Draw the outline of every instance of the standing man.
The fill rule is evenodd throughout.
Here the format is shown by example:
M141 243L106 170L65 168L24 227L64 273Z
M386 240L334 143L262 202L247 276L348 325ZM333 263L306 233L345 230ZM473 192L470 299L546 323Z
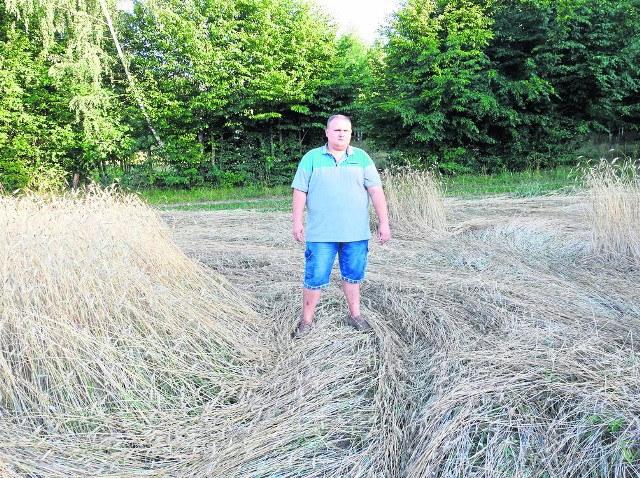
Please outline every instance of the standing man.
M308 334L311 329L314 311L320 297L321 290L329 286L330 276L336 254L338 255L343 290L349 310L346 322L358 330L369 331L371 326L360 313L360 284L364 279L367 262L368 244L371 234L369 227L369 196L379 219L378 240L382 245L391 238L386 200L379 175L372 160L366 152L350 145L352 131L350 118L341 114L329 117L326 130L327 144L310 151L302 158L293 181L293 237L300 242L306 240L302 318L293 336L299 338ZM303 222L303 213L306 205L307 211L306 231Z

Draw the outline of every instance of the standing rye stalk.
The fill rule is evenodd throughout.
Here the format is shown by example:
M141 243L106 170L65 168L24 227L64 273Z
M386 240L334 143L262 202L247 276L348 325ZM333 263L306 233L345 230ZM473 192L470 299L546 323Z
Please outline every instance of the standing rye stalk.
M640 205L640 181L639 166L637 162L624 161L619 163L602 160L597 165L590 168L585 175L589 201L587 205L587 211L592 232L591 247L597 253L613 259L625 258L636 263L640 263Z
M394 172L386 171L383 175L384 188L387 192L390 220L399 231L410 234L425 234L440 233L444 231L447 225L442 186L429 171L403 170Z

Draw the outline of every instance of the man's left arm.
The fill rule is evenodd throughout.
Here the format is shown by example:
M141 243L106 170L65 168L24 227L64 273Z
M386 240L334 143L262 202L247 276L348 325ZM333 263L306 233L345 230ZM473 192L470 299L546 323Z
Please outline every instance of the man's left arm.
M385 195L382 186L369 186L367 190L370 196L379 221L378 234L378 239L381 244L383 244L391 238L391 232L389 224L388 209Z

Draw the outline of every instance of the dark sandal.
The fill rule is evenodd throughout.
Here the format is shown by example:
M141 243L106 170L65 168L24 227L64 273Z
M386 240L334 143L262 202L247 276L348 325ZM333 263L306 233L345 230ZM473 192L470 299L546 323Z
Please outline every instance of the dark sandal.
M296 331L293 333L294 338L302 338L307 335L308 335L311 330L312 326L310 323L307 323L301 320L297 327Z
M347 324L353 327L357 330L365 332L372 330L371 325L366 321L362 315L355 317L351 317L349 314L346 318Z

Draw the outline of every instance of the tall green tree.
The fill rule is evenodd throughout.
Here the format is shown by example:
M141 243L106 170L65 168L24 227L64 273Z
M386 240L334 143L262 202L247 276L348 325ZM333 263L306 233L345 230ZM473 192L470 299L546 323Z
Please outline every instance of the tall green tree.
M362 42L358 36L353 33L348 33L339 37L336 43L335 52L329 66L329 73L318 89L317 98L318 106L328 115L339 112L350 116L357 127L362 121L366 90L370 88L372 74L369 59L370 48Z
M306 3L289 0L259 0L190 2L168 1L156 2L153 10L139 3L128 21L125 49L132 55L131 69L146 91L151 116L165 136L166 144L157 160L168 160L169 168L159 180L187 186L203 181L225 184L247 180L274 182L289 174L301 149L309 138L307 131L313 128L316 91L326 76L334 47L332 30L326 28L328 19Z
M600 135L612 141L619 132L632 130L638 126L637 104L638 92L638 44L640 37L638 23L632 19L638 17L638 1L618 2L607 0L590 1L513 0L493 3L491 11L494 22L495 38L486 51L498 73L496 84L500 103L511 113L495 126L503 144L511 146L513 152L512 167L527 167L552 163L576 148L578 144L586 142Z
M479 160L477 148L495 142L488 130L489 123L498 113L498 105L491 87L492 72L484 49L492 38L491 20L487 14L485 5L466 0L439 2L431 0L409 0L396 15L388 30L388 42L384 49L385 57L373 87L378 95L372 95L372 107L369 117L372 138L382 147L400 149L412 160L424 164L439 163L442 168L454 171L476 167Z
M0 40L3 51L3 69L5 73L2 87L12 100L6 103L11 123L3 141L11 141L3 151L5 170L19 171L33 178L39 171L60 172L58 180L66 179L70 182L74 173L88 177L108 156L121 154L126 127L121 122L119 101L112 90L108 80L113 58L104 48L105 32L108 32L100 4L77 4L69 1L53 2L16 0L5 3L0 9L1 27ZM24 179L13 181L16 185L24 185Z
M551 30L552 8L543 2L524 0L506 0L493 3L490 10L493 23L494 36L485 49L493 70L492 87L500 107L500 113L490 125L491 134L495 140L495 147L483 152L491 157L494 164L512 169L534 168L546 165L545 157L559 154L570 136L553 111L554 86L545 73L547 61L546 50Z
M30 78L37 74L38 68L31 64L30 59L25 51L28 43L27 39L21 36L3 22L0 26L0 95L3 99L0 103L0 183L3 189L11 190L25 186L28 181L28 175L27 162L29 150L29 136L24 132L25 124L31 124L25 111L23 82L21 78ZM0 7L0 18L7 16Z
M622 129L637 129L639 122L637 102L640 85L640 58L638 54L640 47L640 3L636 0L627 1L605 0L552 1L553 15L550 19L552 25L547 42L543 50L547 60L544 73L555 89L554 104L559 115L570 120L568 124L585 134L602 133L606 135L614 135Z
M444 170L524 168L557 164L581 143L599 134L613 139L638 128L639 46L638 0L617 1L609 0L505 0L497 3L480 0L408 0L388 27L388 42L374 65L374 86L370 93L369 114L372 138L383 148L397 153L392 157L409 159L423 165L437 164Z

